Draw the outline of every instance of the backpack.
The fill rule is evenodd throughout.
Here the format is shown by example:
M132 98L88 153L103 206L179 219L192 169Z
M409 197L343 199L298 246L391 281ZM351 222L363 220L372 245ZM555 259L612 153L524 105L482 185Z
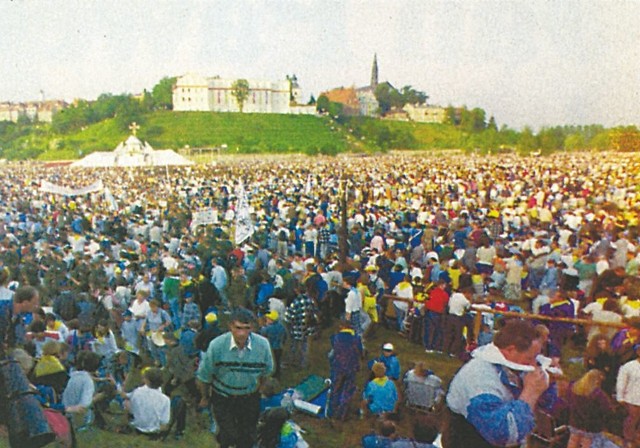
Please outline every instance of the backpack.
M283 229L279 231L278 236L278 240L281 241L288 241L287 232Z

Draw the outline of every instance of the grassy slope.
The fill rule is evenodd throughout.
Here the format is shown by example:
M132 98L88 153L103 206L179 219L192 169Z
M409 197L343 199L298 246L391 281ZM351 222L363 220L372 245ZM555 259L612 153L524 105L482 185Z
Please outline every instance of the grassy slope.
M376 151L366 140L356 139L349 133L347 125L343 127L325 117L269 114L252 114L162 111L145 116L138 134L141 139L149 142L154 148L161 149L167 148L180 149L188 145L193 148L210 147L227 144L230 152L255 153L286 153L301 152L312 154L323 148L339 152L350 151ZM40 147L57 148L47 150L38 157L42 160L74 159L96 151L110 151L129 134L117 126L116 119L109 119L67 135L47 135L49 144L43 143ZM385 127L392 131L409 131L416 140L415 149L447 148L460 147L461 132L448 125L427 124L368 119L365 126L370 129Z
M178 113L170 112L156 112L145 117L138 135L143 140L147 140L155 149L169 148L178 149L188 145L192 147L210 147L227 144L230 150L238 149L242 152L290 152L307 151L331 145L341 152L347 148L346 137L340 129L332 129L326 119L317 117L269 114L242 114L191 112ZM41 155L40 159L76 158L81 150L83 155L99 150L112 150L118 143L126 138L128 134L117 127L115 120L111 119L92 125L75 133L58 137L59 145L64 149L50 150Z

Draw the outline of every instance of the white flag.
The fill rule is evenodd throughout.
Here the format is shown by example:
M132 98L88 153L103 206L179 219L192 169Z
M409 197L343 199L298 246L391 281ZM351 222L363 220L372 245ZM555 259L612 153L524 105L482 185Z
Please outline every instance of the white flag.
M254 233L255 229L251 220L248 200L246 192L242 184L239 185L238 192L238 200L236 216L235 243L236 245L240 245Z

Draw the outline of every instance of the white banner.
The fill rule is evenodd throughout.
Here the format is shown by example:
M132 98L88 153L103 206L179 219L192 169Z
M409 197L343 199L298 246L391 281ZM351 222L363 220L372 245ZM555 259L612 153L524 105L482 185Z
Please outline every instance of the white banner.
M73 188L54 184L50 182L46 181L41 181L40 191L50 193L63 195L68 196L78 196L85 195L91 193L100 191L104 188L102 180L99 180L87 186L79 188Z
M251 220L248 200L246 192L242 184L241 184L238 190L238 201L236 218L235 239L235 244L240 245L254 233L255 229Z
M211 208L208 209L200 210L193 213L193 217L190 228L193 229L201 225L205 225L214 224L218 223L218 210Z

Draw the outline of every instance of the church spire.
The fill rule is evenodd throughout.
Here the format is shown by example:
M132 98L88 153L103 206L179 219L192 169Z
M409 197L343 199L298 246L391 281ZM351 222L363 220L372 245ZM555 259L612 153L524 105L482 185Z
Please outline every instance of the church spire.
M378 72L377 55L375 52L372 67L371 76L370 87L374 89L377 87L378 83Z

